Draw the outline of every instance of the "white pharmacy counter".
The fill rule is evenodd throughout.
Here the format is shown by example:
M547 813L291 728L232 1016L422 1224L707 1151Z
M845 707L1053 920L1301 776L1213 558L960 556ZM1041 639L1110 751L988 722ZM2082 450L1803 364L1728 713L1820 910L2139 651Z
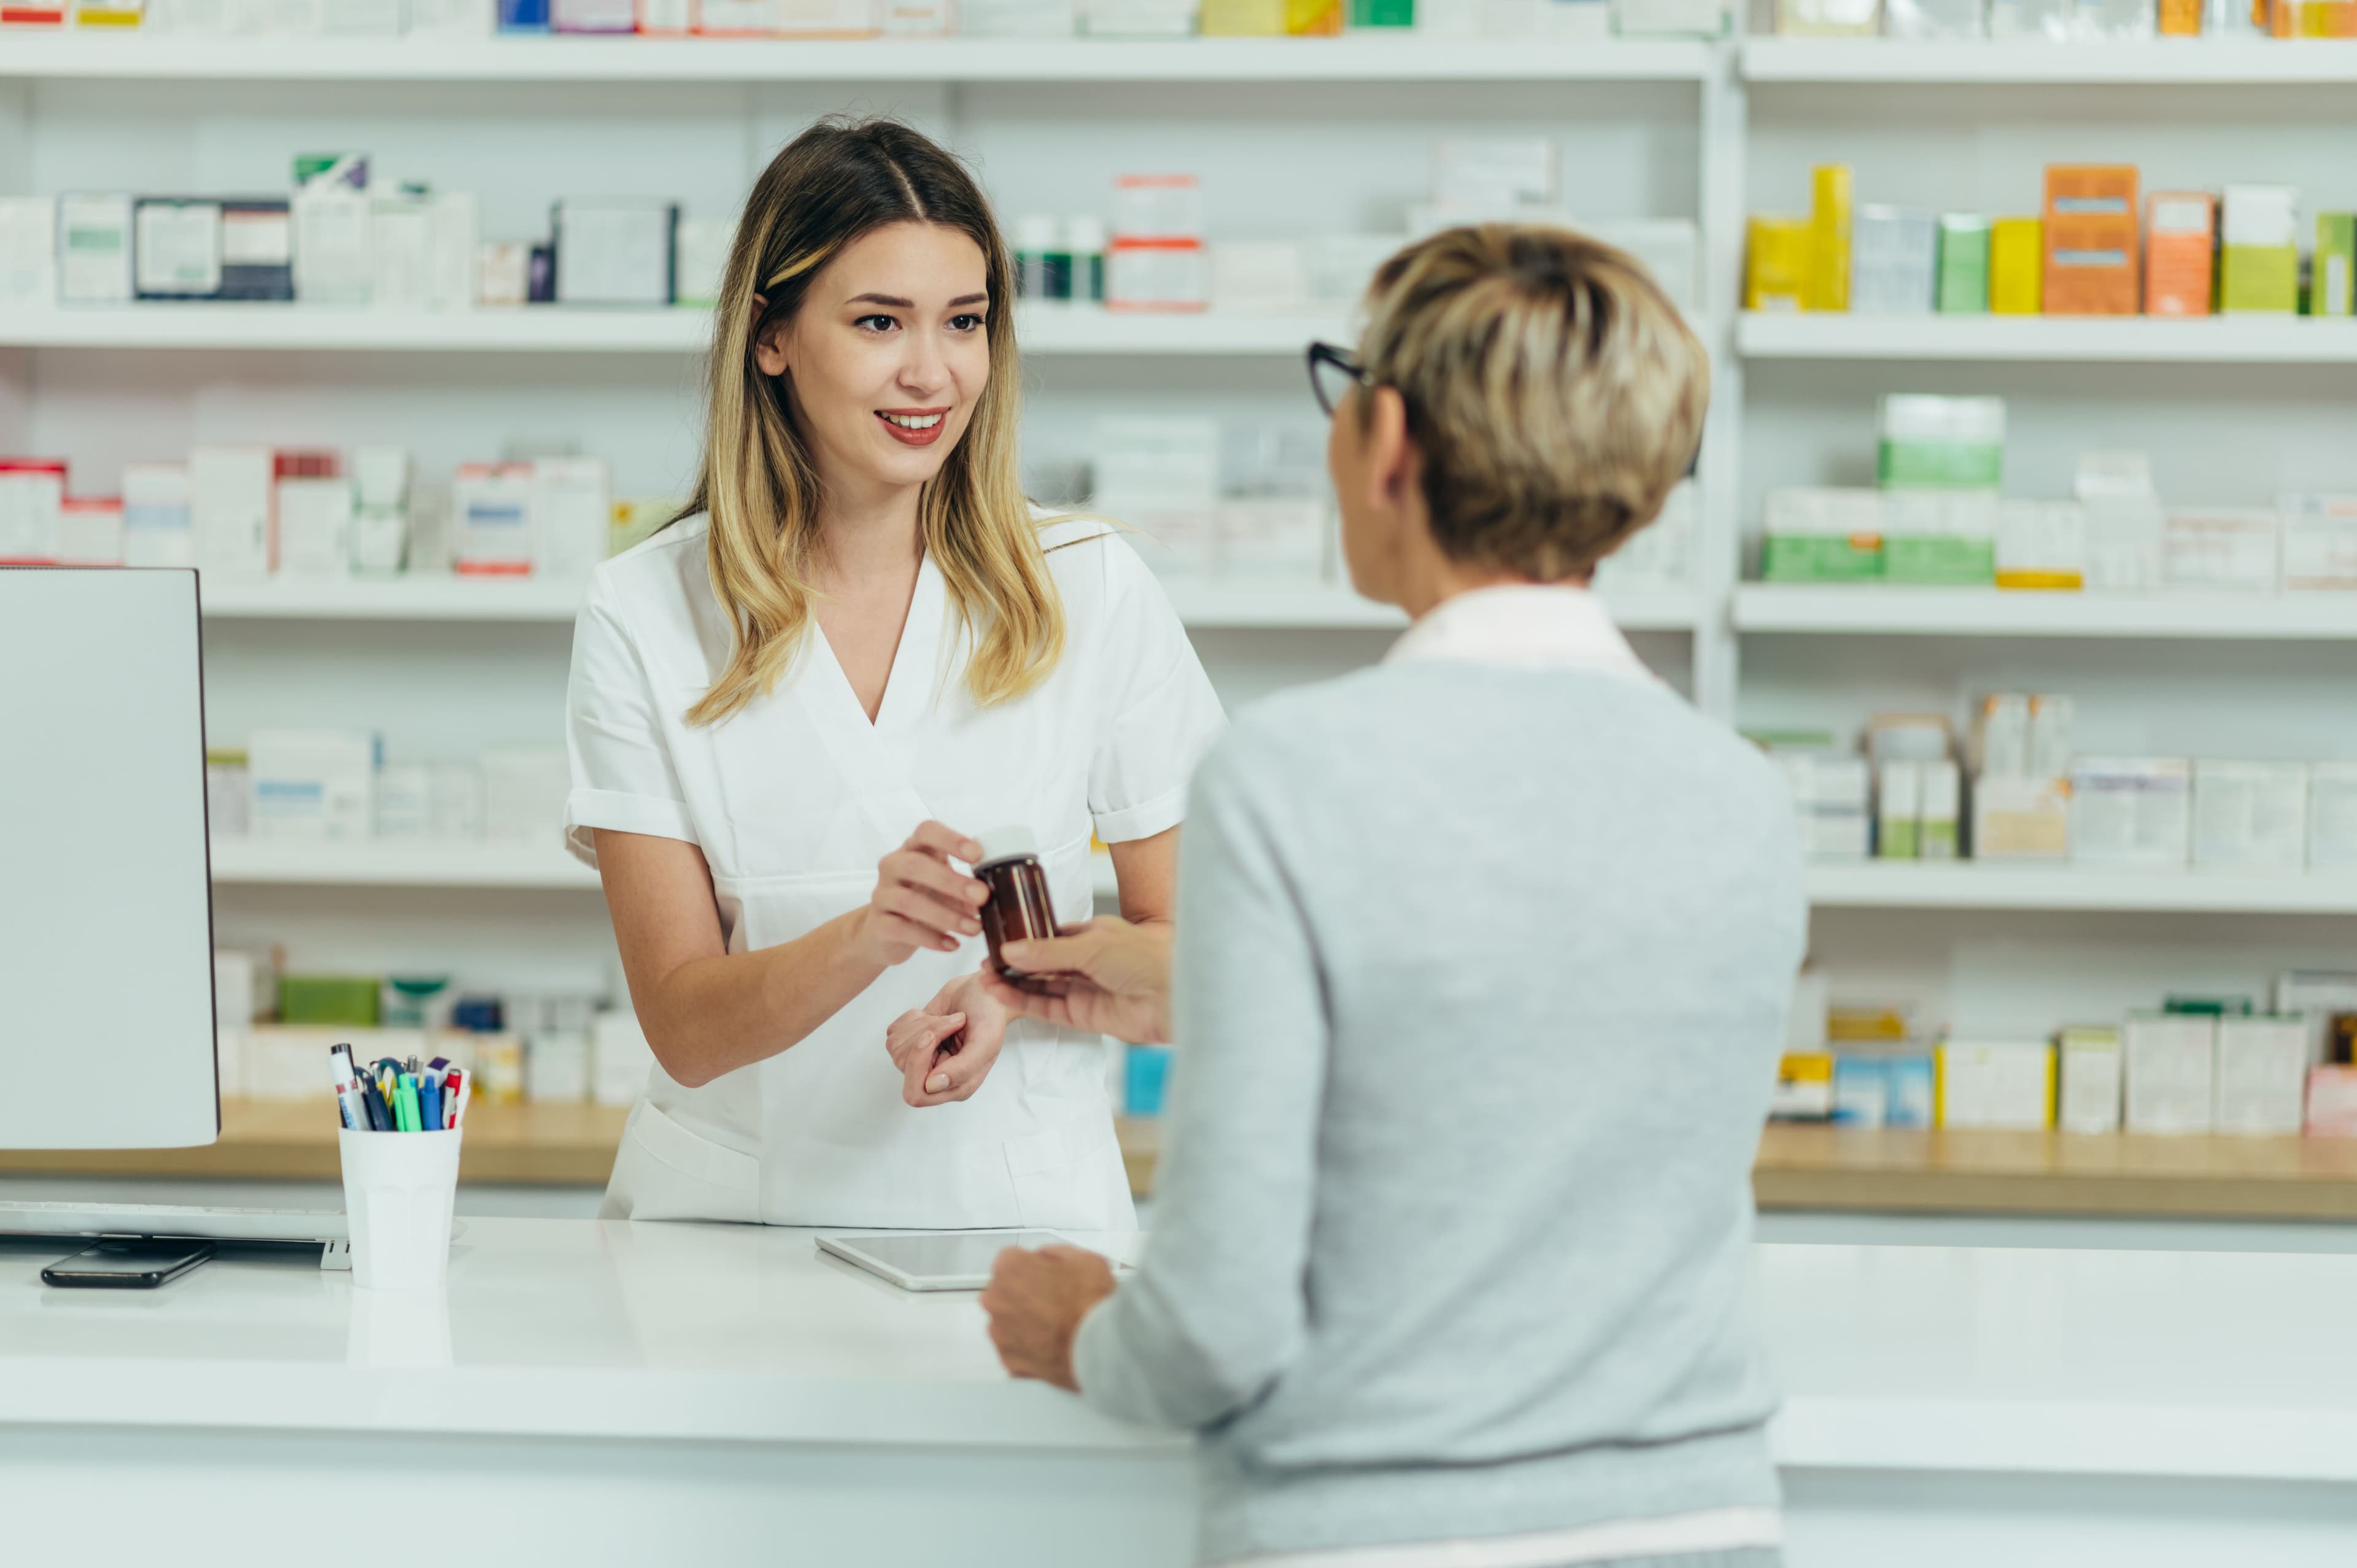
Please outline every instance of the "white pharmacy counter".
M164 1550L178 1563L843 1563L1175 1568L1190 1561L1192 1487L1183 1444L1103 1422L1059 1391L1003 1378L972 1294L912 1296L816 1252L807 1232L758 1228L473 1219L455 1246L447 1292L372 1294L296 1260L217 1261L156 1293L52 1291L37 1275L61 1245L0 1240L0 1506L11 1562L139 1561ZM2288 1565L2357 1563L2357 1256L1762 1245L1757 1262L1760 1314L1788 1400L1775 1435L1787 1477L1791 1568Z

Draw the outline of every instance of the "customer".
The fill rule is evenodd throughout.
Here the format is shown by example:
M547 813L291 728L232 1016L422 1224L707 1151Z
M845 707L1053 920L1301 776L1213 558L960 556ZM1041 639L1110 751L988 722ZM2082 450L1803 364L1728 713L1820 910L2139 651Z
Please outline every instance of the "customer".
M1706 397L1706 355L1661 291L1621 252L1561 231L1489 226L1443 232L1393 257L1373 282L1362 358L1313 349L1352 582L1415 618L1382 666L1257 703L1198 771L1181 856L1173 1011L1178 1053L1168 1156L1143 1268L1118 1289L1102 1259L1071 1250L1005 1253L983 1303L1009 1369L1077 1390L1107 1414L1200 1433L1201 1557L1258 1564L1772 1564L1778 1556L1778 1486L1763 1428L1775 1402L1746 1316L1749 1164L1766 1107L1805 919L1791 805L1769 763L1645 671L1586 585L1597 562L1654 518L1696 448ZM1025 955L1104 976L1021 1004L1038 1014L1152 1033L1158 939L1110 924Z

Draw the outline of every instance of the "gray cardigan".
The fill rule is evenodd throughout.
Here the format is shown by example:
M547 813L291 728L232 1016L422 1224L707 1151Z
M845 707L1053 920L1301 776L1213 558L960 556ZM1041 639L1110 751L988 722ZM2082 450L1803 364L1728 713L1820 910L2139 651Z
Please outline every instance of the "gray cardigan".
M1767 761L1661 686L1591 670L1393 662L1252 706L1198 774L1182 843L1170 1140L1143 1268L1082 1325L1075 1361L1086 1400L1120 1418L1200 1432L1203 1559L1545 1530L1778 1500L1762 1427L1775 1402L1748 1323L1744 1286L1752 1217L1749 1181L1806 923L1790 800Z

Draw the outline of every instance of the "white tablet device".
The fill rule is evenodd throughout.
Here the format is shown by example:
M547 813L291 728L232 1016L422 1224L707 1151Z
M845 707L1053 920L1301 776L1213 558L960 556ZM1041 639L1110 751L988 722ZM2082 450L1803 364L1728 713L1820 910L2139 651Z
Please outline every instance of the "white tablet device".
M1006 1247L1035 1249L1049 1245L1081 1245L1069 1237L1045 1230L972 1230L821 1234L815 1239L819 1248L910 1291L980 1290L987 1284L995 1260Z

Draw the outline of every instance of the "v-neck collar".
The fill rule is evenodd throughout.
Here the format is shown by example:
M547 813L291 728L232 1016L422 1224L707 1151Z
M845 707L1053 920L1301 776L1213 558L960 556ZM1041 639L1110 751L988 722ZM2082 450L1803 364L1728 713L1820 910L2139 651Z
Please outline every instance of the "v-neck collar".
M836 704L861 729L880 735L903 728L917 718L930 703L943 617L943 586L929 550L923 556L875 719L870 720L858 693L814 615L808 629L833 676Z

